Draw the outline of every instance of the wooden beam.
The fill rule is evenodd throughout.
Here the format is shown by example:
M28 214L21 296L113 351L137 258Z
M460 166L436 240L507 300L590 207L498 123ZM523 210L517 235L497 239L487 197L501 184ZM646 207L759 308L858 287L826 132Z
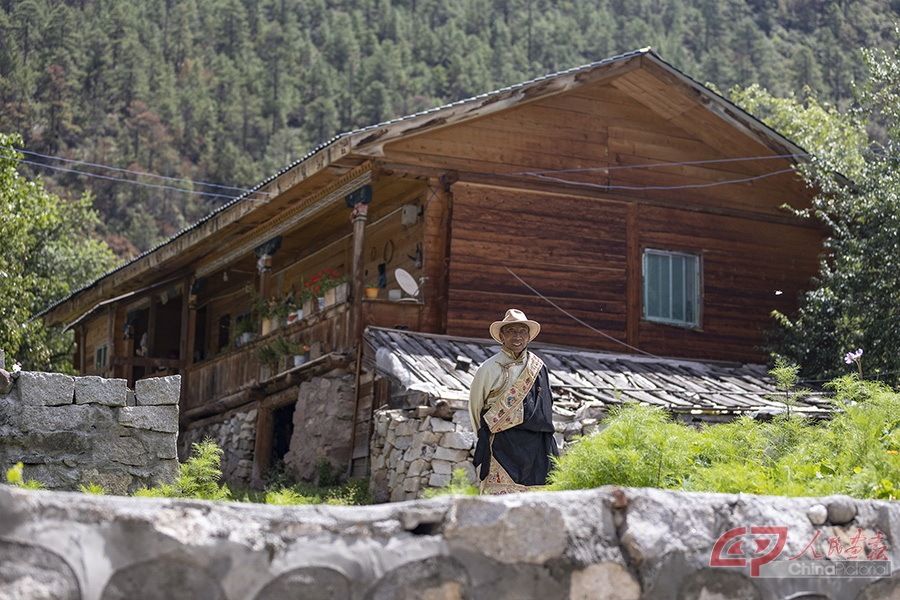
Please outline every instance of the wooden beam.
M735 217L760 222L767 222L793 226L816 230L821 230L822 226L813 220L800 218L786 214L784 216L723 207L692 203L688 200L673 200L645 198L641 192L631 192L620 190L608 192L596 187L574 182L570 184L559 182L542 181L538 179L520 176L467 171L448 171L444 168L421 166L397 163L383 163L382 168L386 174L417 179L427 179L449 173L458 176L458 181L489 187L508 189L514 189L551 194L598 199L608 202L624 204L635 203L639 205L654 206L715 215Z
M365 244L365 226L367 221L368 209L368 204L357 204L353 209L351 217L353 228L353 243L351 265L351 293L352 311L350 319L350 327L353 344L359 346L361 339L363 326L362 311L363 290L364 286L365 260L364 252Z
M148 325L147 334L148 338L147 351L147 356L154 356L155 350L157 314L157 298L155 295L151 295L148 313Z
M231 249L221 254L216 254L210 259L197 266L196 275L202 277L211 274L248 255L263 242L276 236L285 234L304 221L312 218L331 207L342 202L347 194L369 183L372 179L372 163L368 162L355 168L329 186L308 196L291 207L243 236Z
M439 178L429 178L427 198L425 203L423 241L423 271L425 279L422 289L422 299L424 303L423 320L421 327L424 331L443 334L446 330L446 311L448 290L450 229L451 225L452 197L450 190L450 184L456 177L445 175Z
M637 207L636 203L630 203L627 208L626 224L626 341L630 346L639 347L639 326L641 311L641 262L637 213Z
M48 323L70 322L73 318L101 300L112 296L122 287L135 278L163 268L163 265L191 251L197 250L216 233L236 224L251 213L278 200L284 192L324 170L330 165L346 157L350 148L350 139L345 137L334 141L284 172L261 185L259 192L208 217L199 225L191 228L157 249L129 263L100 279L48 311L41 317Z

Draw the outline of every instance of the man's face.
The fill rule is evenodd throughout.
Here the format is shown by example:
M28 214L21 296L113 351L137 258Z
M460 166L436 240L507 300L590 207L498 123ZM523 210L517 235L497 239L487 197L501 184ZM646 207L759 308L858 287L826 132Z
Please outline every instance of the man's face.
M521 324L515 324L511 325L507 325L501 328L499 336L504 347L510 351L517 355L525 349L529 340L529 329L527 325Z

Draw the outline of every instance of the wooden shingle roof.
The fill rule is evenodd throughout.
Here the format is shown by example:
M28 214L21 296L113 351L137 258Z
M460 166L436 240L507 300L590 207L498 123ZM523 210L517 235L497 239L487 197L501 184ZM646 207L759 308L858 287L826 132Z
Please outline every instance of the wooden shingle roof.
M649 357L538 344L528 346L548 365L556 405L563 410L575 410L587 404L613 406L632 401L663 407L673 412L693 414L775 414L785 411L785 404L776 399L779 394L764 365ZM476 369L486 359L499 351L499 345L492 340L448 336L370 327L364 333L372 364L377 372L405 390L457 403L467 400L469 387ZM828 400L815 393L798 402L793 410L813 414L830 413ZM457 369L458 356L473 361L468 370Z

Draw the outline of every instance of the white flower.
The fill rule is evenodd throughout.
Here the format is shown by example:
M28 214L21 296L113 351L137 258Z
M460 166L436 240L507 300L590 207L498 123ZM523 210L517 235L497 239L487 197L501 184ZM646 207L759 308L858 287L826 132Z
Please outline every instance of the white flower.
M20 363L16 362L12 367L12 371L11 369L12 374L18 374L22 369Z

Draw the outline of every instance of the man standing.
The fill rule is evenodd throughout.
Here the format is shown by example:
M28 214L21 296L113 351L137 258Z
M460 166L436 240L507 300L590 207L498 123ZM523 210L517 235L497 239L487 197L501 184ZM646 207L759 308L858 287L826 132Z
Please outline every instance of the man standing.
M558 455L552 420L552 400L548 370L541 359L527 350L527 345L539 334L540 326L536 321L530 320L519 310L509 309L502 320L492 323L490 329L491 337L502 344L501 352L486 360L475 373L470 392L470 413L473 429L478 434L474 462L479 474L481 494L499 494L524 491L530 486L545 484L551 467L550 456Z

